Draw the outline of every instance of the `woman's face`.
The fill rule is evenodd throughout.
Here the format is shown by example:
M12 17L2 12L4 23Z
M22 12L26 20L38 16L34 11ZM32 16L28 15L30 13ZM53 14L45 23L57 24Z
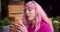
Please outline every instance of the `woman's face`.
M27 6L25 11L28 19L30 21L31 21L35 19L35 9L28 7Z

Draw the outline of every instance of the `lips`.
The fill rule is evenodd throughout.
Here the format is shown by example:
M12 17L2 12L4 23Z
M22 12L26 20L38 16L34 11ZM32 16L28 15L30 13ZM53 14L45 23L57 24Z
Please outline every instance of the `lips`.
M26 17L31 18L31 16L29 15Z
M27 14L27 18L28 17L31 15Z

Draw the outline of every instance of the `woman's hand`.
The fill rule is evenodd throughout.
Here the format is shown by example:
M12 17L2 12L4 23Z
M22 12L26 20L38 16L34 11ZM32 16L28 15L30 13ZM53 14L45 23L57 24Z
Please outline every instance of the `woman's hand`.
M16 18L15 19L15 27L17 31L18 32L27 32L27 27L23 24L22 20L23 19L18 17Z
M22 25L24 24L16 23L15 26L15 30L18 32L27 32L27 30L26 26Z
M14 21L12 23L10 27L10 31L13 32L27 32L27 27L23 24L22 19L23 18L16 17Z

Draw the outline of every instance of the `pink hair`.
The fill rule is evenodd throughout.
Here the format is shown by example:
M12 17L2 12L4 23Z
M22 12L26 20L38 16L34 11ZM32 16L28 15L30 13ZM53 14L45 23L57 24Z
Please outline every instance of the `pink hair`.
M29 7L37 9L36 10L36 25L35 32L38 31L39 27L40 29L40 24L42 19L47 23L49 24L52 29L53 29L53 28L52 24L44 11L40 5L34 1L35 2L29 1L30 2L26 3L26 7ZM28 25L25 12L24 11L24 16L23 21L26 26L28 26Z

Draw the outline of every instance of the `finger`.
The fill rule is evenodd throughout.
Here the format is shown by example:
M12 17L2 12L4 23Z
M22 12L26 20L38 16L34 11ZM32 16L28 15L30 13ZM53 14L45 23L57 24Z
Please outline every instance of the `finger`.
M24 32L26 29L25 26L22 24L17 23L15 24L14 22L11 26L11 28L15 28L16 31ZM12 29L11 29L12 30ZM14 30L14 29L13 30Z
M24 27L20 26L16 26L15 29L19 30L17 31L22 31L22 32L26 30L28 30Z
M22 24L18 23L14 25L17 27L26 27Z

